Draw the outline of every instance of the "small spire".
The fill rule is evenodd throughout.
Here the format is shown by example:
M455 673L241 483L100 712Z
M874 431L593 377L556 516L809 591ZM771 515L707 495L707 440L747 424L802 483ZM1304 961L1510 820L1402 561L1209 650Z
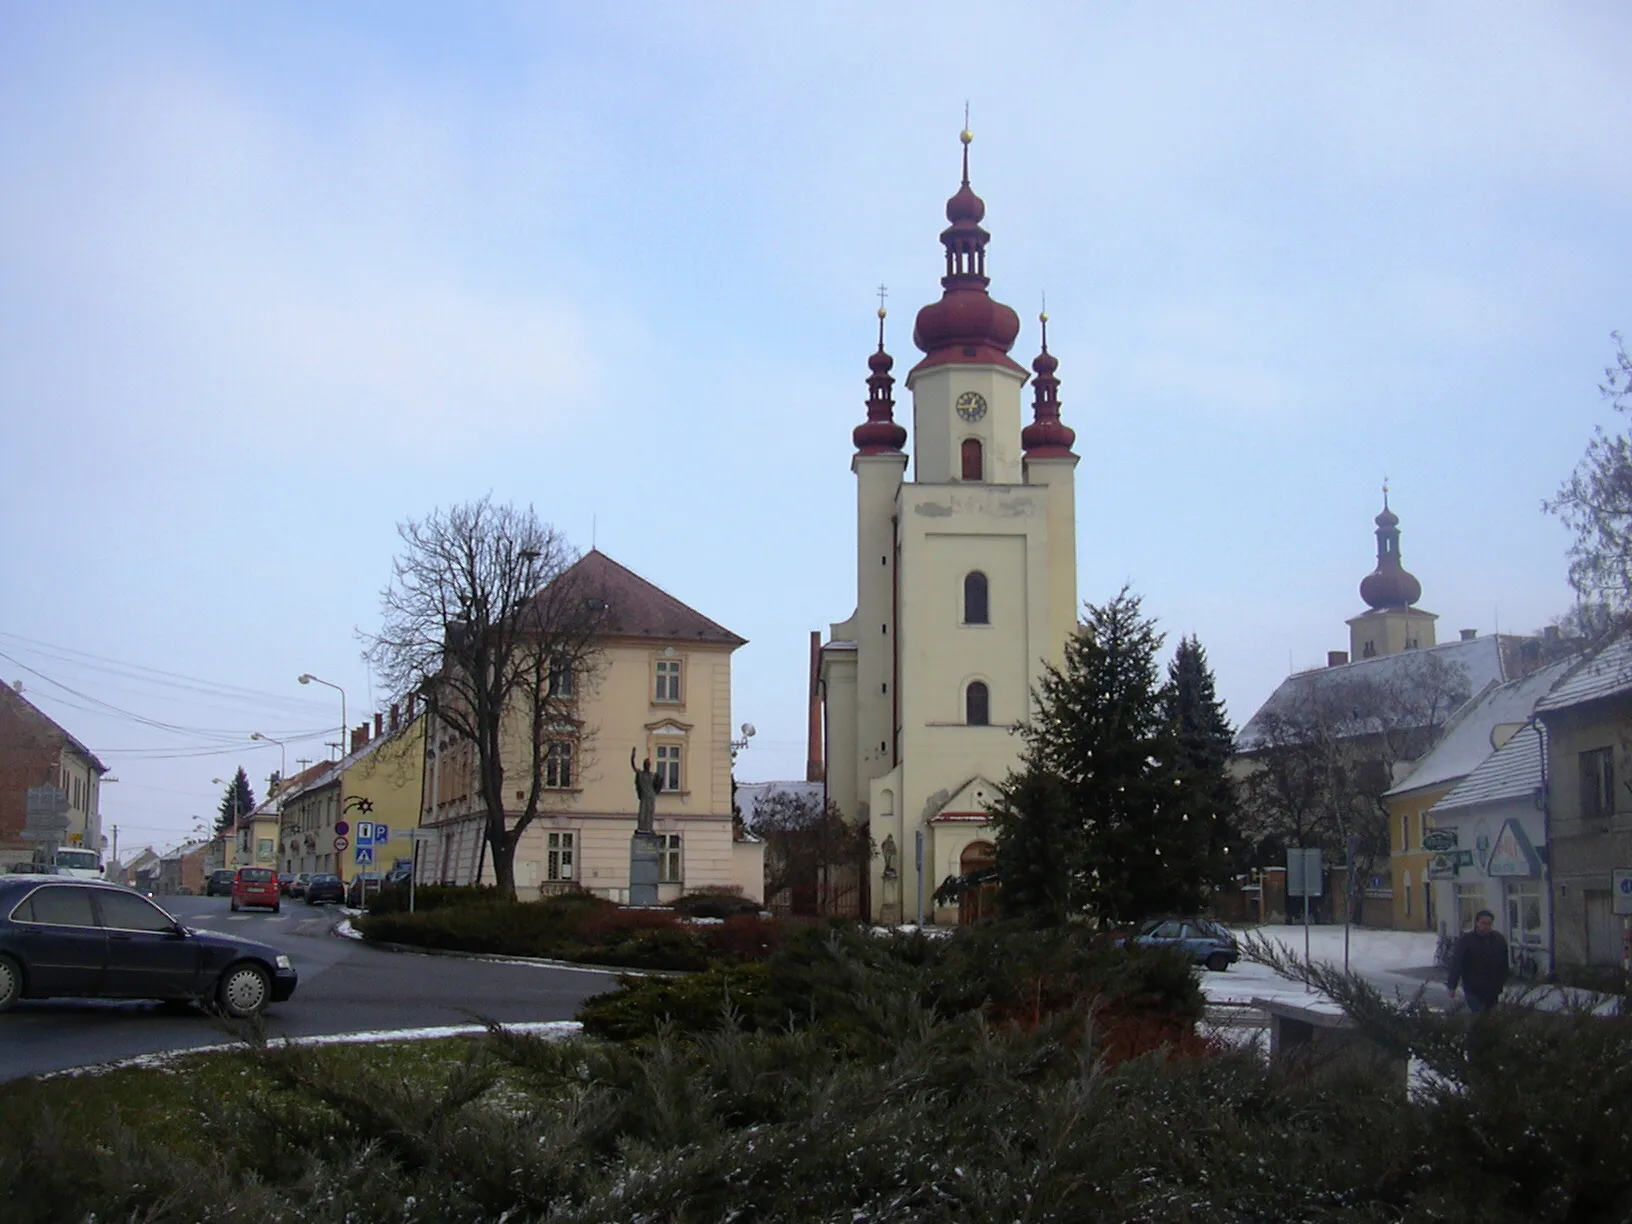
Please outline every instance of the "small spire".
M893 420L893 358L886 352L884 331L887 312L883 304L888 289L881 284L878 289L880 304L876 312L879 323L878 349L869 359L867 420L853 430L853 442L860 454L883 454L902 451L907 435L905 428Z
M1034 377L1034 421L1022 430L1022 445L1027 458L1072 458L1075 432L1061 422L1058 394L1059 380L1055 375L1059 361L1047 351L1047 329L1048 315L1045 308L1038 314L1042 330L1041 352L1033 363Z
M962 186L966 188L969 186L969 146L974 138L969 126L969 104L967 99L965 105L964 125L960 135L960 140L963 146L962 159Z
M1384 509L1386 512L1389 508L1388 500L1389 490L1389 478L1385 475L1382 486L1382 490L1384 503Z

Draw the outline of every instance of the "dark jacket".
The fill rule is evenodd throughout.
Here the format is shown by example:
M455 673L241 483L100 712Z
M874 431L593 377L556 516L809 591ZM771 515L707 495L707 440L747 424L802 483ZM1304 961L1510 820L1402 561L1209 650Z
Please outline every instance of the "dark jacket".
M1493 930L1487 933L1474 930L1463 933L1456 942L1449 962L1448 989L1455 990L1460 982L1466 990L1482 998L1495 999L1509 975L1508 949L1504 937Z

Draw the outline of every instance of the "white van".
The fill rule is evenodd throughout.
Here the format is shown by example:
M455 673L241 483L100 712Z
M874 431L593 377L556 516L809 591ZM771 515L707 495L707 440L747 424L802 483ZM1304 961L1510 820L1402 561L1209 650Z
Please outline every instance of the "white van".
M98 853L92 850L69 847L60 847L55 851L54 862L60 873L83 879L103 879L104 869L103 864Z

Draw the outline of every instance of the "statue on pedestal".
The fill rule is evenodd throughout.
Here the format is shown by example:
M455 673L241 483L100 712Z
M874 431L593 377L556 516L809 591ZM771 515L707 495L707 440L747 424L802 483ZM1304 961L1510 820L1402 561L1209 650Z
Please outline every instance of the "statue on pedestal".
M636 768L636 749L631 747L631 767L634 774L634 784L638 802L637 833L652 833L656 797L662 790L662 778L652 770L650 757L645 758L640 767Z
M884 864L883 869L883 880L895 880L898 875L897 863L898 855L898 847L892 835L886 835L881 847Z

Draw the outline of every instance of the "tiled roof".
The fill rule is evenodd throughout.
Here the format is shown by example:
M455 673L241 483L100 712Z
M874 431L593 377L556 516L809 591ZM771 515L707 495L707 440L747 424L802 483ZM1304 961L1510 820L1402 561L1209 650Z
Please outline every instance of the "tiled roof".
M1538 793L1543 784L1542 754L1545 750L1545 734L1539 724L1533 724L1520 730L1500 749L1490 755L1428 811L1438 813L1463 809L1490 802L1530 797Z
M1612 642L1595 655L1579 664L1537 707L1537 713L1559 710L1632 691L1632 637L1622 637Z
M0 684L0 699L13 701L24 717L43 724L52 732L60 736L100 774L106 773L108 768L79 740L10 685Z
M608 632L614 635L705 642L727 645L733 648L746 644L746 640L703 615L598 550L593 549L565 572L609 604Z
M281 784L276 795L272 797L280 808L299 795L329 780L328 776L336 767L336 762L324 761L312 765L292 776Z
M1467 777L1492 755L1492 734L1500 725L1526 722L1539 703L1574 663L1568 660L1552 664L1520 679L1492 687L1468 703L1447 726L1440 741L1418 761L1410 773L1387 793L1394 795L1420 790Z
M1237 734L1236 751L1249 752L1263 745L1264 723L1272 715L1295 712L1303 702L1342 691L1342 686L1378 681L1385 682L1408 680L1413 670L1423 667L1426 660L1438 660L1461 669L1466 674L1469 695L1507 678L1504 645L1514 640L1503 636L1489 635L1470 640L1450 642L1426 649L1401 652L1298 673L1286 678ZM1357 728L1356 735L1366 729Z

